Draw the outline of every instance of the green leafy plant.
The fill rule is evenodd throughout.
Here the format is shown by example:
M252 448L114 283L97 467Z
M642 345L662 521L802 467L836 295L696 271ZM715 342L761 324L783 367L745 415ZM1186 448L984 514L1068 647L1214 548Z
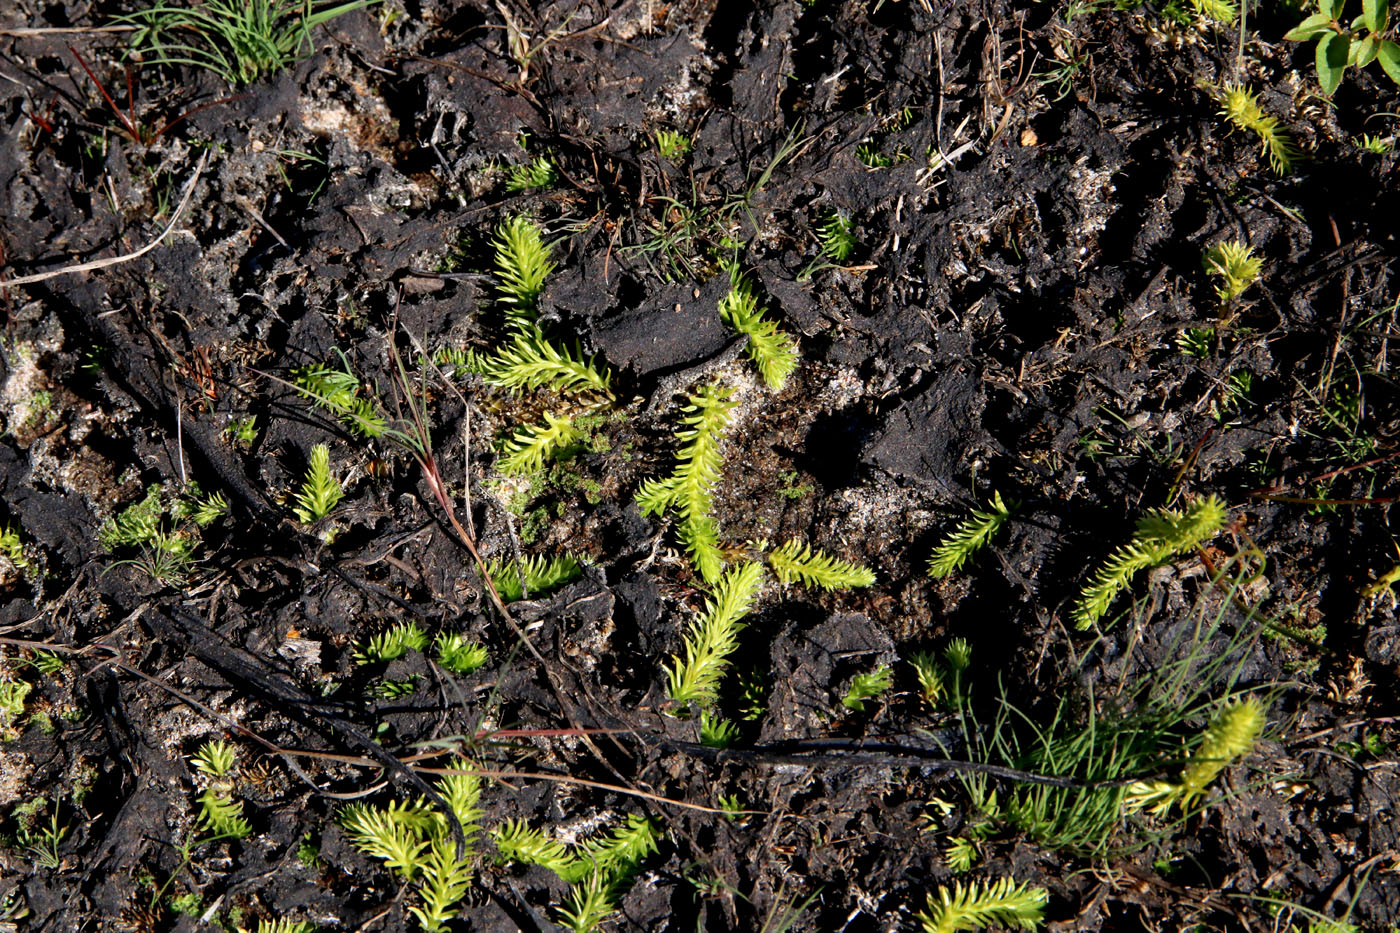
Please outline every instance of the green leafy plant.
M489 661L489 654L485 646L479 643L467 641L460 633L444 633L438 635L434 643L438 663L444 668L459 675L467 675L483 667Z
M951 533L942 540L933 552L928 565L928 575L935 579L946 577L959 570L976 552L987 544L1010 516L1012 508L1004 502L999 492L993 492L989 510L981 511L976 510Z
M556 266L550 259L550 249L543 241L542 231L538 224L524 215L515 215L498 225L492 244L495 252L499 299L508 307L513 318L522 322L532 320L536 304L547 277Z
M0 555L8 559L16 569L22 571L29 567L30 563L24 553L24 548L17 529L12 525L6 527L0 534Z
M868 587L875 582L874 572L851 562L833 558L794 539L767 554L767 560L780 582L787 584L797 581L805 585L829 590Z
M53 870L63 867L59 848L63 839L71 829L71 825L60 825L59 804L55 803L46 825L39 816L48 810L49 802L46 797L38 797L16 807L12 813L16 823L14 840L20 852L37 867Z
M740 274L731 276L731 289L719 303L719 313L722 321L739 333L749 338L747 351L768 387L776 391L782 388L798 361L797 346L792 337L780 330L775 323L766 319L750 284Z
M1132 541L1113 552L1081 595L1072 611L1078 629L1087 629L1103 617L1119 594L1140 570L1162 565L1178 555L1191 551L1220 532L1226 516L1226 508L1219 498L1213 495L1199 499L1184 510L1156 509L1139 519Z
M412 803L390 802L385 808L361 803L348 806L339 814L340 823L352 845L368 855L381 860L404 879L413 882L420 902L408 908L422 929L434 933L448 929L448 923L459 916L458 906L471 885L473 844L480 831L480 778L466 770L470 764L459 759L453 772L438 778L437 790L447 802L464 835L467 846L460 854L446 816L429 808L422 799Z
M680 536L702 578L708 583L715 584L723 570L724 560L718 544L718 527L711 513L713 488L719 478L722 462L719 446L732 411L737 403L731 400L732 390L715 385L707 385L691 396L682 421L685 426L675 436L683 445L677 455L677 464L670 478L646 480L635 496L643 514L656 515L674 509L680 516Z
M1147 809L1159 816L1166 814L1174 805L1186 809L1205 793L1207 786L1231 763L1252 750L1265 722L1265 710L1262 702L1255 696L1226 702L1207 725L1198 745L1188 758L1178 781L1138 781L1128 788L1126 804L1130 809Z
M257 933L316 933L317 927L308 921L297 921L284 918L273 920L260 919L257 928ZM240 927L237 933L248 933Z
M1353 66L1364 68L1376 60L1392 82L1400 86L1400 46L1394 41L1395 33L1387 0L1362 0L1362 13L1348 24L1342 16L1346 0L1317 0L1318 11L1310 15L1284 36L1287 40L1303 42L1316 41L1315 68L1323 93L1331 96L1340 84L1346 69Z
M227 740L220 739L204 742L191 759L191 763L196 771L214 778L221 778L232 774L236 761L236 748Z
M1216 290L1222 304L1228 304L1261 278L1262 260L1254 255L1252 247L1238 241L1224 241L1210 247L1204 255L1203 262L1208 273L1223 280Z
M293 371L292 386L313 401L314 407L326 409L336 416L352 433L364 438L374 438L383 435L389 427L388 422L373 400L361 394L360 378L353 372L345 355L337 350L340 360L339 368L326 364L314 364Z
M1285 175L1298 161L1300 154L1294 143L1281 128L1278 118L1263 113L1257 96L1242 85L1226 84L1209 89L1221 105L1221 114L1235 127L1255 134L1259 139L1275 173L1279 175Z
M654 135L656 150L661 157L669 161L678 162L691 150L692 144L690 139L682 133L673 130L663 129L657 129Z
M516 192L537 188L550 188L558 181L559 175L552 160L546 156L539 156L526 164L516 165L511 168L506 184L507 191Z
M642 860L657 849L661 833L651 819L631 814L625 822L608 835L587 841L570 849L521 821L510 820L495 829L492 834L502 858L539 865L553 871L572 887L558 915L561 922L569 929L580 933L593 930L614 912L618 901Z
M318 443L312 449L305 479L301 488L295 497L296 504L293 511L298 520L305 524L312 524L326 517L343 497L343 491L339 482L330 471L328 445Z
M235 420L226 427L224 432L227 437L237 445L246 449L252 446L258 437L257 416L251 415L245 418Z
M1395 136L1378 136L1367 133L1353 139L1356 146L1363 151L1378 155L1385 155L1395 150Z
M1239 16L1239 8L1230 0L1190 0L1192 9L1198 16L1215 23L1223 25L1233 24Z
M699 722L699 732L701 744L712 748L726 748L733 744L738 738L739 732L737 725L731 721L721 717L706 709L701 711Z
M846 262L853 254L858 244L853 227L849 219L834 209L818 227L818 236L822 252L835 262Z
M842 701L843 706L857 712L863 712L865 708L865 701L879 697L893 685L893 671L886 665L880 665L875 670L858 674L854 676Z
M204 528L228 514L229 506L226 498L220 493L203 494L195 483L190 483L186 489L186 495L177 500L172 511L176 518L192 520L199 528Z
M498 470L508 475L519 475L537 472L543 468L547 460L554 459L575 446L582 436L571 417L555 415L545 411L543 424L527 425L517 429L515 433L502 447L502 454L498 462Z
M527 556L518 564L512 560L496 558L487 561L487 570L502 600L507 603L523 599L526 592L535 597L543 596L576 579L582 574L582 566L574 556L567 554L547 559L542 556Z
M950 840L944 851L944 858L950 869L956 874L962 874L970 871L978 856L978 851L975 841L965 836L958 836Z
M597 392L610 400L612 396L607 368L596 365L593 358L586 358L576 350L572 354L553 345L538 326L532 323L521 323L509 344L492 355L473 358L469 365L480 374L487 384L517 391L546 387L562 393Z
M312 28L369 5L376 0L355 0L332 5L304 0L205 0L197 5L158 0L151 8L116 19L117 23L135 27L130 46L144 61L170 65L186 64L213 72L232 85L242 86L287 67L310 52Z
M146 545L160 532L163 513L160 484L152 484L147 489L145 497L129 506L113 518L108 520L99 531L99 540L109 550L115 550L120 547Z
M942 663L932 652L920 651L912 654L908 661L913 668L923 697L930 705L936 706L943 700L945 693L945 679Z
M396 624L380 634L371 637L368 641L363 643L353 656L356 664L386 663L403 657L411 650L422 651L427 645L427 635L415 622Z
M1019 883L1004 877L989 884L974 882L966 884L955 882L953 888L942 887L929 897L927 908L918 915L924 933L953 933L996 925L1011 929L1034 930L1043 923L1043 911L1048 902L1048 892L1043 888Z
M743 626L740 620L749 613L762 579L762 565L756 562L747 562L730 570L720 581L702 613L692 624L684 642L684 658L673 656L671 669L668 676L668 694L675 703L708 707L717 699L719 682L729 665L729 657L738 647L737 637Z

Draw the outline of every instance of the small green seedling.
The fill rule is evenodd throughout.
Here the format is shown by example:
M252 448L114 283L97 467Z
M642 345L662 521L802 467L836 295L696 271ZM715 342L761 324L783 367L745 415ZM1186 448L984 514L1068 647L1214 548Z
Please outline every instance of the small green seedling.
M364 642L354 654L353 658L356 664L361 665L376 663L386 663L404 657L410 650L423 651L428 643L427 635L415 622L397 624Z
M1190 0L1192 8L1197 15L1206 20L1222 25L1230 25L1236 22L1239 15L1239 8L1230 0Z
M552 187L558 180L559 175L552 160L546 156L539 156L529 163L512 167L505 188L510 192L518 192L532 189Z
M483 667L489 661L489 653L484 645L466 640L462 635L456 633L448 634L444 633L437 636L434 643L438 663L444 668L456 674L465 676Z
M767 559L774 573L782 584L789 584L795 581L807 586L830 590L868 587L875 583L875 574L869 569L844 560L833 558L794 539L767 554ZM760 542L760 550L765 546Z
M209 836L192 841L191 846L221 839L244 839L252 833L252 827L244 816L242 802L233 797L233 783L230 778L236 767L236 752L233 746L224 740L213 740L203 744L190 761L195 770L211 779L199 797L200 809L196 824Z
M1221 284L1215 288L1222 305L1228 304L1261 278L1262 260L1254 255L1252 247L1241 242L1231 240L1212 245L1202 259L1208 274L1221 279Z
M1002 878L990 884L971 882L966 885L956 881L951 891L946 887L940 887L936 895L930 895L927 908L918 915L924 933L954 933L998 926L1010 929L1035 930L1042 924L1044 909L1048 902L1048 893L1045 888L1016 883L1011 878Z
M537 223L523 215L515 215L498 225L492 243L495 253L499 300L509 308L513 320L525 321L533 320L536 304L547 277L556 266L550 259L550 249L543 241L543 231Z
M1374 61L1379 62L1383 71L1395 84L1400 85L1400 47L1395 40L1395 30L1387 0L1362 0L1362 13L1348 24L1344 18L1345 0L1318 0L1318 10L1283 36L1286 40L1304 42L1316 41L1315 68L1323 93L1330 96L1337 90L1347 67L1365 68Z
M226 427L225 434L232 442L245 449L251 447L257 439L258 433L257 418L254 414L244 418L235 420Z
M1193 550L1220 532L1226 517L1225 504L1213 495L1197 500L1184 510L1156 509L1141 518L1131 541L1111 554L1076 603L1073 614L1077 629L1087 629L1104 616L1116 598L1140 570L1162 565L1175 557Z
M503 602L510 603L524 598L527 591L532 598L547 595L582 575L582 567L577 559L571 555L566 554L547 559L542 556L527 556L518 564L512 560L496 558L487 561L487 570L497 591Z
M544 468L546 461L559 458L575 447L582 436L571 417L545 412L543 424L521 426L503 445L497 468L506 475L520 475L538 472Z
M740 334L748 337L747 351L770 390L780 390L798 363L798 351L796 343L791 336L779 329L776 323L763 317L767 309L760 307L752 287L744 277L735 272L731 276L731 289L719 303L719 314L722 321Z
M893 685L893 672L888 665L881 665L874 670L855 675L842 701L843 706L857 712L863 712L865 708L865 701L879 697Z
M388 421L371 398L361 394L361 381L353 371L346 356L337 349L340 360L340 368L324 364L314 364L294 371L292 386L312 400L314 407L327 409L335 415L348 430L364 439L375 438L384 434L389 426Z
M30 562L25 555L24 548L18 530L12 525L8 525L0 535L0 555L9 560L17 570L22 571L30 567Z
M988 511L973 511L968 519L963 522L936 547L929 561L928 574L931 578L940 579L958 571L976 552L987 544L1009 517L1013 507L1004 502L999 492L994 491Z
M756 562L748 562L734 568L721 579L702 613L692 624L684 642L684 658L674 656L668 678L668 696L678 704L706 707L717 701L719 682L730 664L729 657L738 649L738 635L744 626L741 621L750 611L762 579L762 565Z
M236 764L236 748L226 740L218 739L203 743L191 759L191 765L197 771L210 777L221 778L231 774Z
M305 480L295 498L296 504L293 511L298 520L304 524L312 524L326 517L343 497L343 491L339 482L330 471L328 445L318 444L312 448Z
M951 839L944 851L944 858L951 871L956 874L963 874L970 871L978 856L978 849L975 841L965 836L959 836Z
M1260 140L1272 168L1276 174L1283 175L1292 169L1301 156L1295 144L1281 128L1278 118L1263 113L1257 96L1241 84L1226 84L1209 89L1221 105L1221 114L1235 127L1255 134Z
M658 153L662 158L672 162L679 162L691 151L692 145L691 140L683 134L677 131L665 129L658 129L655 133L655 146Z
M1210 722L1203 734L1199 745L1189 756L1178 781L1139 781L1129 786L1124 805L1131 809L1146 809L1158 816L1165 816L1173 806L1178 806L1184 811L1205 793L1207 786L1230 764L1252 750L1265 723L1265 710L1261 701L1253 696L1227 702Z
M739 738L739 730L737 725L731 721L723 718L707 709L701 712L699 723L699 732L701 744L710 747L723 749L733 744Z

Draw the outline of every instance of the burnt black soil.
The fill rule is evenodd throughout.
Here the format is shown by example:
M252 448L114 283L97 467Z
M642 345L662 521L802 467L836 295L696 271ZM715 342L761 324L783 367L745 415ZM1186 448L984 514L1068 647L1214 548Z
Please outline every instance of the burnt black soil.
M1350 71L1332 102L1318 95L1311 49L1281 38L1302 15L1272 6L1250 20L1240 73L1236 33L1161 6L917 2L522 4L395 0L318 28L304 60L237 93L206 72L134 66L134 122L159 136L146 142L125 134L73 50L125 107L124 34L89 31L134 5L18 1L0 15L0 268L8 280L133 253L175 227L143 256L0 290L5 316L0 523L19 532L25 567L5 561L0 678L24 705L0 716L0 929L188 930L285 916L332 930L411 930L413 894L344 838L334 816L357 793L416 795L400 766L426 742L467 736L482 767L595 782L513 779L486 788L484 826L510 818L580 837L637 812L665 829L609 925L624 930L800 930L911 930L928 893L959 878L1010 878L1048 888L1047 923L1058 930L1307 929L1294 904L1374 930L1400 924L1395 596L1371 585L1400 559L1388 518L1396 477L1396 155L1361 150L1360 134L1394 140L1397 91L1376 68ZM1224 692L1251 689L1269 703L1266 735L1186 819L1126 820L1109 854L1093 858L993 825L968 876L954 875L944 849L978 822L962 784L926 759L939 736L954 758L970 754L950 713L922 701L909 658L965 637L984 723L998 693L1036 718L1061 695L1106 696L1145 677L1203 619L1236 645ZM560 399L491 389L471 375L422 382L435 457L460 518L487 556L576 554L587 569L562 591L510 607L533 652L491 607L474 563L414 459L399 445L359 438L287 385L299 366L345 360L389 414L406 411L395 356L418 388L424 349L491 351L504 335L488 240L496 223L524 211L546 226L557 264L539 303L546 327L611 368L615 393L582 451L529 486L495 472L499 439ZM766 582L722 693L744 754L721 761L692 747L698 728L667 701L665 672L706 592L668 523L637 511L637 486L670 470L685 396L711 380L737 390L715 513L731 559L794 538L875 570L873 588L829 593ZM1146 510L1216 494L1229 505L1229 526L1205 547L1138 579L1102 635L1073 629L1073 600ZM152 577L148 553L103 547L102 526L156 484L169 503L188 480L227 498L230 513L201 531L183 579ZM551 929L564 888L550 872L496 863L484 842L459 929ZM802 362L781 392L765 389L715 309L729 285L716 259L737 258L772 319L798 339ZM220 735L239 748L237 789L254 834L184 853L200 787L187 756ZM386 666L354 663L364 640L403 621L482 641L490 663L462 678L415 652ZM1224 123L1207 85L1244 80L1306 154L1291 174L1274 175L1255 138ZM924 574L930 550L995 491L1019 504L1011 521L962 571L940 582ZM316 443L327 443L346 498L320 527L296 522L291 503ZM1247 241L1263 261L1262 280L1223 309L1201 256L1221 240ZM850 219L859 244L847 261L822 263L817 230L834 211ZM883 664L894 670L894 688L856 712L840 703L853 676ZM508 169L543 155L559 169L551 188L508 191ZM25 844L54 816L65 830L51 865ZM652 140L664 128L692 138L687 156L663 160ZM851 757L865 739L901 749L902 758ZM512 57L506 9L535 54ZM384 680L410 683L406 696L376 695ZM734 820L716 811L724 797L750 811ZM255 416L247 443L228 429Z

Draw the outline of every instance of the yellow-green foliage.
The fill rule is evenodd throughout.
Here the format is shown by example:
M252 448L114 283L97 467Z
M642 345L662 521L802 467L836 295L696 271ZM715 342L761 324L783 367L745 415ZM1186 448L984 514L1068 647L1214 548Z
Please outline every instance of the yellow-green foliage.
M1016 882L1009 878L1001 878L990 884L955 882L953 888L940 887L935 896L930 894L927 909L919 914L923 933L954 933L994 926L1010 929L1033 930L1041 925L1048 896L1046 889Z
M525 590L533 597L542 596L575 579L582 573L582 567L574 556L567 554L548 559L541 556L526 556L518 566L513 560L494 558L487 562L487 570L503 602L510 603L524 598Z
M1216 290L1223 305L1230 302L1259 280L1262 270L1262 260L1254 256L1252 247L1238 241L1224 241L1209 248L1204 257L1204 264L1208 273L1223 280Z
M793 338L779 329L775 323L766 319L751 286L742 276L734 275L729 293L719 302L719 313L722 320L737 332L749 338L747 351L768 387L775 390L781 389L787 378L796 367L798 359L797 347Z
M685 639L683 658L673 656L668 689L669 696L677 703L708 706L717 700L719 682L729 665L729 656L738 648L738 635L743 627L740 620L749 612L762 578L762 565L756 562L748 562L734 568L722 578L700 617L694 621Z
M371 399L360 395L361 385L359 378L352 372L344 354L340 354L341 367L337 368L324 364L315 364L296 370L292 377L296 388L313 401L313 407L330 410L350 431L366 438L378 437L388 429L388 422Z
M866 587L875 583L875 574L868 569L850 562L833 558L794 539L767 554L767 559L775 574L782 583L787 584L796 580L805 585L819 587L826 590Z
M719 478L722 462L719 446L731 412L737 403L731 401L732 390L711 384L692 395L681 422L686 426L675 435L683 445L677 456L677 464L670 478L646 481L639 490L636 499L644 514L658 515L674 509L681 518L679 534L702 578L708 583L715 584L723 570L724 560L719 547L718 528L712 514L712 490Z
M1204 794L1207 788L1227 766L1252 750L1265 723L1265 708L1258 698L1252 696L1227 702L1212 719L1204 731L1200 744L1189 757L1177 782L1161 781L1136 782L1129 787L1125 802L1130 809L1147 809L1158 815L1165 815L1173 805L1178 805L1184 810Z
M993 492L990 510L972 512L971 516L941 541L931 556L928 567L929 576L936 579L948 576L960 569L973 554L987 544L1011 514L1011 508L1004 503L999 492Z
M543 241L541 229L537 223L522 215L516 215L501 223L497 228L492 244L494 248L500 300L507 305L513 318L522 321L533 319L536 303L549 273L556 267L550 260L550 249Z
M1275 173L1281 175L1285 174L1294 166L1300 155L1293 142L1281 128L1277 118L1263 113L1256 95L1242 85L1227 84L1211 89L1221 105L1221 115L1237 128L1251 132L1257 135Z
M546 461L558 456L576 442L581 436L571 417L555 415L545 411L543 424L523 426L504 444L498 466L501 472L510 475L534 473L542 469Z
M311 524L327 516L344 495L338 480L330 473L328 445L318 444L313 447L305 480L295 498L296 504L293 510L298 520L305 524Z
M560 349L548 340L539 326L530 321L518 325L510 343L495 353L484 357L472 357L469 364L487 384L516 391L546 387L561 393L597 392L608 398L612 397L609 374L606 368L597 365L592 357L585 357L577 350Z
M1227 508L1216 495L1197 500L1183 511L1164 509L1153 510L1139 520L1133 540L1113 552L1081 595L1072 614L1079 629L1086 629L1101 619L1138 571L1166 563L1174 557L1190 551L1216 535L1224 524Z

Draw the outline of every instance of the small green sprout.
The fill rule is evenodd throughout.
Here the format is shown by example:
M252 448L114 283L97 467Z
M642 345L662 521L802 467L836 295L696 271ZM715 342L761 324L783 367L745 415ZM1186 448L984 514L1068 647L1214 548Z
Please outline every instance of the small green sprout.
M256 440L258 435L257 418L254 414L247 417L236 420L229 424L225 429L225 435L236 444L244 448L250 448Z
M945 695L945 681L941 661L931 652L920 651L912 654L909 659L909 663L914 669L920 687L921 695L930 705L937 706Z
M767 560L781 583L788 584L796 581L808 586L829 590L868 587L875 583L875 574L869 569L844 560L833 558L794 539L767 554Z
M854 252L858 244L851 221L834 209L817 229L822 252L838 263L847 261Z
M721 579L701 615L691 626L684 643L684 659L674 656L668 679L668 694L677 704L694 704L703 708L714 703L717 699L719 682L729 665L729 657L738 647L737 637L743 626L741 621L749 612L762 580L762 564L749 562L735 567Z
M552 160L546 156L539 156L527 164L512 166L505 188L510 192L518 192L531 189L552 187L558 180L559 176Z
M0 533L0 554L6 558L14 565L15 569L23 571L31 565L24 552L24 548L17 529L13 525L5 527L4 531Z
M199 827L210 834L211 839L245 839L252 833L251 825L244 816L242 802L232 796L231 789L223 784L208 786L199 796L200 810L197 820Z
M1211 89L1221 107L1221 115L1237 128L1253 133L1258 136L1272 168L1277 175L1284 175L1293 167L1301 156L1294 143L1281 128L1278 118L1262 113L1257 96L1242 85L1227 84Z
M1192 8L1198 16L1215 23L1223 25L1229 25L1235 23L1239 15L1239 8L1230 0L1190 0Z
M1228 304L1261 278L1262 260L1254 255L1252 247L1238 241L1225 241L1209 247L1202 260L1208 273L1223 280L1216 290L1222 304Z
M677 131L665 129L659 129L655 131L655 144L658 154L667 161L678 162L691 151L692 143L688 137Z
M11 730L15 721L24 714L25 701L32 688L31 684L23 680L0 677L0 730Z
M925 933L954 933L996 925L1012 929L1033 930L1041 925L1048 896L1046 889L1017 883L1009 878L1001 878L989 885L975 882L965 885L957 881L951 891L946 887L940 887L936 895L930 895L927 908L918 915Z
M962 835L951 839L945 849L944 856L950 870L956 874L963 874L969 871L975 862L978 854L976 843L972 840Z
M944 655L947 664L952 671L959 673L964 672L970 667L972 652L972 648L969 642L964 638L953 638L945 648Z
M843 706L857 712L863 712L865 708L865 701L877 698L893 685L893 671L886 665L881 665L874 670L855 675L842 701Z
M777 324L764 317L766 309L760 307L751 285L742 276L733 275L731 289L719 303L719 314L722 321L739 333L749 338L747 351L768 387L779 391L798 364L798 348L792 337L778 328Z
M211 777L220 778L225 777L232 773L236 762L236 749L231 743L223 739L204 742L191 759L191 763L195 770Z
M533 597L545 596L582 575L582 567L577 559L571 555L566 554L547 559L542 556L526 556L518 566L514 561L497 558L487 561L487 571L503 602L510 603L524 598L526 590Z
M988 511L972 511L971 516L959 525L957 529L943 539L933 553L928 566L928 575L936 580L945 577L959 570L976 552L987 544L1009 517L1014 504L1010 507L1004 502L999 492L994 491Z
M699 725L700 738L701 744L710 747L723 749L729 747L737 740L739 733L738 726L730 720L722 718L708 710L702 710Z
M545 280L556 265L550 261L550 248L543 242L542 231L538 224L523 215L515 215L498 225L492 244L496 252L495 260L500 300L510 308L512 317L521 321L532 320L537 300L544 287Z
M1369 134L1363 134L1354 140L1357 147L1363 151L1378 155L1385 155L1393 151L1395 147L1395 136L1389 136L1382 137Z
M468 641L459 633L437 635L434 643L438 663L444 668L456 674L465 676L483 667L489 661L489 654L485 646L475 642Z
M1159 816L1165 816L1173 805L1178 805L1184 810L1205 793L1207 786L1229 765L1252 750L1265 723L1265 708L1258 698L1252 696L1227 702L1213 718L1203 733L1200 744L1189 757L1178 781L1139 781L1129 786L1124 805L1131 809L1146 809Z
M315 408L325 408L336 416L347 429L364 438L376 438L388 431L389 424L372 399L361 395L361 382L351 369L347 358L337 350L341 364L339 368L324 364L315 364L295 370L293 374L293 385L301 393L311 399Z
M313 447L305 480L295 498L296 504L293 511L298 520L305 524L312 524L326 517L343 497L343 491L339 482L330 471L328 445L318 444Z
M1178 335L1176 342L1178 348L1183 354L1200 359L1209 358L1216 342L1217 336L1215 328L1188 328Z
M386 663L403 657L411 650L422 651L428 644L426 632L414 622L396 624L380 634L373 636L354 653L353 658L356 664L361 665L376 663Z
M153 540L159 531L162 514L161 489L159 484L152 484L148 488L144 498L126 508L114 518L108 520L99 531L99 541L110 551L120 547L145 545Z
M582 436L571 417L545 412L543 425L527 425L520 428L502 445L502 454L498 462L499 471L507 475L521 475L540 471L548 460L558 458L575 446Z

